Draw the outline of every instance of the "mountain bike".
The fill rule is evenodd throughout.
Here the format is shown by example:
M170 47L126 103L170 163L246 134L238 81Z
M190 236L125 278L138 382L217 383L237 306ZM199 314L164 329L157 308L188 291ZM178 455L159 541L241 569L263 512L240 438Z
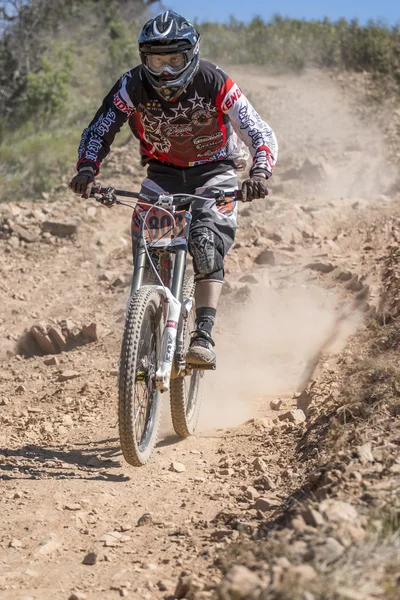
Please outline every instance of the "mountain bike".
M132 282L129 296L119 364L118 389L118 411L119 433L122 452L126 461L133 466L142 466L148 461L156 445L161 413L160 394L169 391L173 427L178 436L185 438L194 432L199 416L202 384L205 369L187 363L185 357L190 341L190 333L195 330L194 278L185 276L191 220L191 203L197 199L207 199L200 196L184 194L149 196L145 194L95 186L91 197L109 208L117 204L133 208L132 227L136 233L137 241ZM222 190L215 193L216 205L228 205L242 197L238 189L228 198ZM135 198L135 203L120 198Z

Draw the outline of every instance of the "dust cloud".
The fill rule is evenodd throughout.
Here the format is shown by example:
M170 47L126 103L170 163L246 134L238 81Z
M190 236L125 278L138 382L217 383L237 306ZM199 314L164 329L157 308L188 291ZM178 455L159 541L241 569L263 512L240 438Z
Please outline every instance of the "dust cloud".
M381 116L374 118L373 107L369 105L367 113L360 101L361 93L367 93L363 88L358 90L357 99L343 82L335 80L334 76L322 71L310 69L299 75L284 74L273 78L273 85L267 74L263 76L257 70L236 68L234 74L238 83L253 102L260 113L275 130L279 143L279 154L272 185L279 180L285 183L285 194L292 191L289 186L295 186L296 199L312 196L319 199L340 197L348 199L349 203L360 198L375 201L383 194L389 194L398 178L398 171L394 165L390 164L384 130L386 124ZM254 88L254 77L260 82L259 90Z
M361 317L350 310L345 315L337 309L337 299L335 294L313 286L296 285L283 290L278 290L257 286L248 304L232 306L229 313L220 311L218 327L220 333L216 336L217 368L215 372L206 373L198 431L235 426L256 415L255 401L261 397L292 395L304 381L305 375L322 349L326 352L340 351L349 335L353 333Z
M290 231L300 227L300 218L321 235L331 236L335 221L341 218L342 211L359 199L374 203L390 188L397 175L385 156L385 136L381 123L366 117L352 95L325 72L310 69L300 75L283 74L272 78L258 69L235 67L232 72L235 79L260 113L274 129L279 140L280 154L271 184L271 197L275 208L261 211L255 206L251 214L259 226L278 230L283 240L290 239ZM288 283L286 290L258 286L247 303L233 306L228 310L220 303L216 331L217 371L205 373L201 411L197 433L235 426L257 415L257 401L261 411L260 398L288 396L305 386L322 354L340 351L349 335L353 333L362 318L356 307L345 306L334 292L296 280ZM312 214L311 218L294 209L304 203ZM254 86L255 78L260 85Z

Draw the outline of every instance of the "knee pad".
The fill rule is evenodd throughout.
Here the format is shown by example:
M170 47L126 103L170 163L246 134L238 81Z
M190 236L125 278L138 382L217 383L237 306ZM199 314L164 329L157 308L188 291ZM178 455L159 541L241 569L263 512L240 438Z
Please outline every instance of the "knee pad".
M193 262L196 280L204 280L209 279L222 281L224 277L223 261L224 257L223 252L223 245L221 240L217 234L207 227L203 226L192 228L189 241L189 252L193 258Z

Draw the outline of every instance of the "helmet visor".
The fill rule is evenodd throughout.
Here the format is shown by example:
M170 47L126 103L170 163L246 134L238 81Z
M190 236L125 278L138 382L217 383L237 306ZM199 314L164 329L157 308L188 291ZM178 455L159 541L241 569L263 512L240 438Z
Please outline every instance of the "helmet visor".
M146 57L146 65L150 72L156 75L160 75L161 73L166 72L172 75L177 75L184 71L187 65L187 58L185 53L172 53L170 54L148 54Z

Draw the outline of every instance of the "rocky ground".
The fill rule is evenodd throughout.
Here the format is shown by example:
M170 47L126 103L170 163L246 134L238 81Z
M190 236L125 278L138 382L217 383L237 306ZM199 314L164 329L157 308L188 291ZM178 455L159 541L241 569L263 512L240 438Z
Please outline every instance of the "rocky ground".
M390 98L377 104L365 74L351 79L312 71L298 77L260 75L259 71L232 69L233 76L276 131L282 150L268 199L240 207L240 230L226 264L227 275L217 329L218 371L207 375L198 434L182 442L173 435L165 397L162 436L152 461L143 469L132 469L123 460L119 449L116 416L116 377L119 348L131 272L128 208L107 209L72 197L64 181L49 197L30 202L0 205L0 425L1 530L0 535L0 598L7 600L70 600L179 598L233 600L373 600L398 598L400 546L398 532L400 471L398 333L399 182L398 178L400 111ZM133 144L114 150L100 180L128 190L137 188L143 175Z

